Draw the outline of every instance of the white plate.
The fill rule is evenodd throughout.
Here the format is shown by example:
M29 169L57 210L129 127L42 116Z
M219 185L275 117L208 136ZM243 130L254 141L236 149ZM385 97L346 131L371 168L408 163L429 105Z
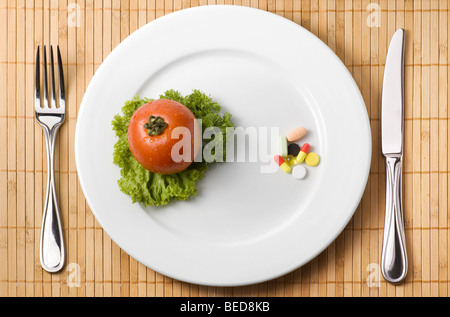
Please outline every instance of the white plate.
M113 50L96 72L85 94L78 116L75 141L76 162L81 185L88 203L97 220L111 238L129 255L156 271L173 278L192 283L217 286L233 286L257 283L283 275L305 264L321 252L339 235L354 213L365 187L371 159L371 133L365 105L353 78L337 57L326 45L305 29L282 17L260 10L236 6L203 6L176 12L157 19L133 33ZM318 167L308 169L308 176L302 182L279 170L275 173L260 173L261 163L224 163L213 166L198 184L198 195L187 201L179 201L162 208L145 208L131 202L129 197L120 191L117 182L120 176L118 167L113 164L113 147L117 139L111 127L113 116L120 112L124 102L137 94L143 97L156 98L167 89L175 89L187 95L194 89L202 90L220 103L224 111L232 112L235 125L242 127L279 127L282 134L302 124L310 131L305 139L322 158Z

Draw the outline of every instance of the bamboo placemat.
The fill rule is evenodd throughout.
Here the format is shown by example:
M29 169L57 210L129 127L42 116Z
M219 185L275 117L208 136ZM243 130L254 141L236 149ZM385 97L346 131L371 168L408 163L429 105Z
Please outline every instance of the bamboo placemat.
M449 154L448 139L450 135L448 112L449 95L448 44L450 3L446 0L413 1L409 0L235 0L96 0L86 1L64 0L0 0L0 281L0 296L359 296L448 296L449 281L448 162ZM251 286L226 288L201 286L177 281L150 270L126 254L104 232L91 213L79 185L74 156L74 136L78 109L86 87L97 68L112 49L136 29L161 16L180 9L208 4L232 4L250 6L273 12L294 21L314 33L332 49L346 65L356 80L367 106L373 135L373 157L368 183L360 205L347 227L327 249L303 267L278 279ZM399 26L406 29L404 205L409 272L405 283L395 286L387 283L378 275L384 222L385 167L380 145L380 99L386 51L391 36ZM42 270L39 261L39 239L47 172L45 146L41 127L35 122L33 109L34 65L36 46L42 44L59 44L65 65L67 100L67 119L60 131L56 151L56 177L67 251L67 267L60 273L52 275ZM347 148L351 156L351 144Z

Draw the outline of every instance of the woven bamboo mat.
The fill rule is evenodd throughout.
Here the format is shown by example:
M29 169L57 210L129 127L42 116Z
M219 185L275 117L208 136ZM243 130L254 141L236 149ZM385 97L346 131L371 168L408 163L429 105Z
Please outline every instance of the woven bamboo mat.
M86 1L64 0L0 0L0 296L355 296L449 296L449 236L448 187L449 153L448 140L450 136L448 111L449 97L448 44L450 3L446 0L413 1L409 0L228 0L95 0ZM256 7L281 15L301 25L316 35L334 51L350 70L362 92L370 118L373 136L373 158L367 188L353 218L337 239L322 253L303 267L278 279L251 286L226 288L200 286L177 281L150 270L130 257L113 242L96 221L87 205L78 181L74 155L74 136L78 109L86 87L97 68L110 51L131 33L148 22L174 11L193 6L224 3ZM379 267L384 221L385 166L380 147L380 100L385 58L389 39L398 27L406 28L404 206L409 272L406 282L397 286L386 283L379 274ZM35 121L33 112L34 62L36 45L59 44L65 64L68 118L60 130L56 151L56 177L67 251L67 267L60 273L51 275L43 271L39 263L39 239L47 171L42 129Z

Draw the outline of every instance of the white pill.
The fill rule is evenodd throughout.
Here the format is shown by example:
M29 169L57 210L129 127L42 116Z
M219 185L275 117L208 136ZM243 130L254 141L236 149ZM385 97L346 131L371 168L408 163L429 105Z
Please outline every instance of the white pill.
M306 175L306 170L304 166L302 165L295 165L292 170L292 175L297 179L303 179Z

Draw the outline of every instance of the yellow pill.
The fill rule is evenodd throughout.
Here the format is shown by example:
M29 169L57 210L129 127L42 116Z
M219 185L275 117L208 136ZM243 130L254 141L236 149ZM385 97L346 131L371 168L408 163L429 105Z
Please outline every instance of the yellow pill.
M275 155L274 159L275 161L280 167L284 172L289 173L291 172L291 168L286 162L280 155Z
M310 150L310 145L307 143L305 143L301 148L299 154L297 155L296 160L297 164L303 163L306 157Z
M286 163L290 166L292 166L296 164L295 157L292 155L288 155L285 160Z
M291 168L286 162L282 164L281 163L280 167L283 171L287 173L291 173Z
M306 155L305 161L308 166L312 166L313 167L318 165L320 160L319 156L315 153L313 152L311 152Z
M296 161L296 165L297 164L303 163L307 155L307 153L301 151L297 156L295 160Z

